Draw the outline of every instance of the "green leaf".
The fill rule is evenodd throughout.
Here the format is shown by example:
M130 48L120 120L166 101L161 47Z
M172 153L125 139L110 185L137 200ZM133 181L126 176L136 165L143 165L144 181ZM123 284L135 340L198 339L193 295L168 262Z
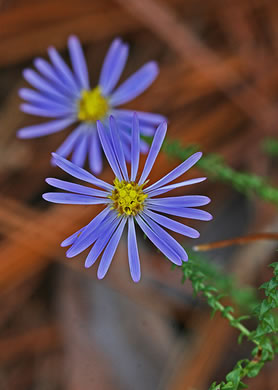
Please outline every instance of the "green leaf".
M268 282L266 282L260 286L260 289L265 289L269 290L269 291L273 289L277 289L277 280L276 282L275 278L270 279Z
M260 309L259 318L261 319L263 317L266 312L270 310L269 305L266 300L263 300L261 304Z
M239 390L248 388L248 386L241 381L240 381L238 389Z
M222 312L222 316L225 317L230 313L233 313L234 312L234 308L230 306L227 306ZM236 321L237 323L237 320Z
M231 382L236 389L237 387L235 386L238 386L240 382L241 378L241 373L242 369L239 367L229 373L226 377L227 381Z
M258 375L261 369L264 365L264 362L250 362L249 366L248 367L248 371L247 376L250 377L254 377Z
M267 338L263 340L261 344L262 350L262 359L263 361L272 360L274 356L274 353L273 348L271 342L268 338Z
M275 322L275 320L272 314L270 313L266 313L268 314L264 316L264 322L268 324L271 332L276 332L277 330L277 326Z
M231 382L229 382L225 384L220 387L219 389L224 390L238 390L234 387L236 386Z
M239 317L236 319L240 322L251 318L250 315L243 315Z
M217 382L213 382L210 387L209 390L219 390L220 389L220 385L217 385Z

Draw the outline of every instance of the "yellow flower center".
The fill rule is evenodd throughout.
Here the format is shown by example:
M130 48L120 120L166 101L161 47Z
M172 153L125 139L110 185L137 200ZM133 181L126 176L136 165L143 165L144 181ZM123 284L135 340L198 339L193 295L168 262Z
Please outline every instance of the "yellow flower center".
M102 95L100 87L97 87L89 91L87 90L82 90L81 95L79 102L78 115L78 119L82 121L95 121L103 119L107 114L109 109L109 105L107 99Z
M143 210L144 206L144 202L148 195L143 192L143 188L145 183L139 186L136 182L128 182L124 180L120 181L116 178L114 181L114 189L111 196L108 197L113 201L112 208L118 211L119 215L125 214L128 216L133 215L131 216L136 216L139 212Z

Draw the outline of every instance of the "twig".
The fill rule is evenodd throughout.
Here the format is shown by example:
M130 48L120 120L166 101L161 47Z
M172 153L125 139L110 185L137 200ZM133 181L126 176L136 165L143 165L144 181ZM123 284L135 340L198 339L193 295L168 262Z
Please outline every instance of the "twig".
M257 233L255 234L251 234L246 236L234 238L233 239L223 240L207 244L201 244L193 247L193 250L198 252L221 248L233 245L241 245L260 240L278 240L278 233Z

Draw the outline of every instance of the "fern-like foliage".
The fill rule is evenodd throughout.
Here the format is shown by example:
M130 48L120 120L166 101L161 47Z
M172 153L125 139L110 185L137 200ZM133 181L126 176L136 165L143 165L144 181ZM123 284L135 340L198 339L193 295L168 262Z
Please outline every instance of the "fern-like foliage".
M191 281L195 295L202 294L212 310L212 314L219 311L223 317L227 319L230 325L239 331L239 344L245 336L254 346L251 357L238 361L234 368L221 383L213 383L208 390L238 390L247 388L244 379L257 376L267 361L274 360L274 355L278 353L278 321L274 311L278 306L278 262L271 264L274 274L272 278L261 286L265 294L265 299L259 302L255 288L238 288L235 278L226 274L217 267L211 264L198 254L188 251L190 260L181 267L182 273L182 284L187 280ZM272 186L263 177L246 172L240 172L227 165L221 156L214 154L206 154L196 165L212 179L223 182L231 186L236 190L248 196L256 194L264 200L278 205L278 188ZM201 148L196 145L182 146L178 140L165 140L163 150L167 155L183 161ZM270 156L278 156L278 140L265 140L264 149ZM247 315L234 316L234 307L222 304L224 296L228 296L229 300ZM251 316L257 318L257 328L251 331L242 323Z
M191 281L195 295L201 293L206 299L208 304L212 309L213 313L219 311L223 317L227 319L232 327L236 328L239 332L239 343L245 337L254 344L252 354L252 358L240 360L231 372L226 376L226 380L218 384L216 382L211 385L209 390L239 390L247 387L243 382L244 378L257 376L265 363L273 359L278 350L278 340L277 336L278 328L278 321L274 314L274 310L278 308L278 262L272 264L274 275L269 281L263 284L260 288L264 290L265 295L265 299L258 303L253 311L253 315L257 318L258 322L257 328L253 331L248 330L242 322L251 316L245 316L235 317L233 313L234 309L230 306L225 306L220 302L224 295L219 293L219 289L210 284L208 276L201 263L192 259L182 265L182 280L183 284L188 278Z
M225 163L224 159L220 155L214 154L205 154L196 165L206 174L212 179L221 181L232 186L233 188L242 193L249 196L255 194L264 200L278 205L278 188L271 185L263 178L257 175L245 172L240 172L235 170ZM191 145L184 147L181 144L177 139L172 141L166 140L164 143L163 148L164 152L169 156L177 158L183 161L193 153L201 149L198 145Z
M241 312L253 313L252 312L259 302L257 289L251 286L241 286L238 282L233 274L227 272L218 265L212 263L208 257L203 253L202 254L194 251L189 248L186 248L186 252L187 252L191 261L195 264L198 271L203 273L206 277L206 283L216 288L218 292L224 296L228 297L230 301L234 303Z

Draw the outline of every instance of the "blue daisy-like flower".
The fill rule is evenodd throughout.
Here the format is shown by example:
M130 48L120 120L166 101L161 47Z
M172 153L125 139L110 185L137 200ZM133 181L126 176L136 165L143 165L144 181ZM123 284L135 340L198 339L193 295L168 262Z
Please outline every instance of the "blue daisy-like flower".
M169 173L153 184L148 186L148 177L154 164L166 134L167 126L166 122L161 123L156 131L142 172L138 179L138 172L140 149L140 134L138 118L135 113L133 120L131 147L131 164L130 175L128 172L119 130L115 120L111 115L109 133L105 130L101 122L97 122L97 129L104 152L115 175L113 185L105 182L60 156L53 153L56 164L67 173L98 188L94 188L53 178L46 179L47 184L69 192L50 192L43 195L44 200L56 203L71 204L104 204L105 208L86 226L76 232L65 240L61 245L70 247L67 252L67 257L74 257L89 247L93 245L85 261L85 267L91 267L103 251L99 265L97 275L100 279L104 277L108 270L126 224L128 228L128 254L130 271L132 278L135 282L139 281L141 275L135 228L135 221L152 243L168 258L176 265L181 265L183 261L187 261L188 257L184 249L165 229L168 229L194 239L200 236L198 231L165 215L208 221L212 218L211 214L195 207L206 205L211 201L208 197L200 195L192 195L169 197L158 197L174 189L201 182L207 178L203 177L192 179L173 184L169 184L190 169L201 157L202 153L198 152L194 154Z
M73 72L65 62L54 47L50 47L48 51L50 62L40 58L35 58L34 65L38 72L31 69L24 69L23 74L26 81L37 90L26 88L21 88L18 95L28 103L21 104L21 111L33 115L50 118L56 118L47 122L22 128L18 132L18 138L35 138L58 132L77 122L77 127L70 134L56 152L63 157L67 157L72 153L72 161L79 166L83 166L88 155L90 168L94 174L99 174L102 170L102 158L101 147L96 126L96 121L101 120L105 127L108 128L109 116L112 115L117 119L125 158L130 161L131 137L130 126L134 110L120 109L115 108L130 101L142 93L152 84L158 73L158 65L154 62L149 62L144 65L116 89L115 88L124 69L128 55L128 46L119 39L115 39L109 48L102 67L98 85L91 90L85 57L80 43L77 37L71 36L68 41L68 46ZM166 118L158 114L138 112L141 135L152 136L157 125ZM148 144L140 139L140 150L144 153L148 152Z

